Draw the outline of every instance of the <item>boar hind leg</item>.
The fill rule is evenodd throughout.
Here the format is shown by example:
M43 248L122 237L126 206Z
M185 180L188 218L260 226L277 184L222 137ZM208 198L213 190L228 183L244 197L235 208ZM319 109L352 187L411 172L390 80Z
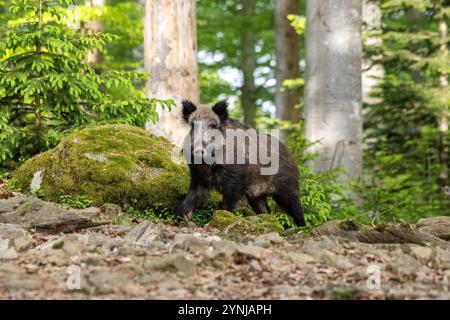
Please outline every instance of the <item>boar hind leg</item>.
M254 198L247 196L248 201L253 210L256 214L261 214L270 213L270 209L267 203L267 198L265 197Z
M299 194L295 192L287 193L281 193L274 196L273 198L280 208L293 218L297 226L305 226L305 222L302 208L300 204Z

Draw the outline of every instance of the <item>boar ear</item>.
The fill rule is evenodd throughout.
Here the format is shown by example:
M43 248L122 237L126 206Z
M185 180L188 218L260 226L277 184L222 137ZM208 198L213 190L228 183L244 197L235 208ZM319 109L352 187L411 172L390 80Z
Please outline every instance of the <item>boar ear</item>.
M182 112L183 120L187 123L189 122L189 118L190 116L197 108L192 102L188 100L184 100L183 102L182 100L182 108L183 106Z
M224 100L217 102L212 108L214 112L218 115L221 121L225 121L228 117L228 112L227 107L228 109L228 103Z

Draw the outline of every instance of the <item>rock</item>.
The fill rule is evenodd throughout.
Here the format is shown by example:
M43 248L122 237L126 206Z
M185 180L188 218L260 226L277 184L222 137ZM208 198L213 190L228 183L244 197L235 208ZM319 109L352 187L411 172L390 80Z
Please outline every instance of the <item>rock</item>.
M178 164L172 161L171 152L174 146L163 138L155 136L142 129L126 125L104 125L87 128L66 137L57 147L34 157L24 163L13 175L12 182L22 192L29 191L34 175L38 172L42 172L42 180L40 187L45 199L57 202L61 195L76 196L83 196L92 201L93 205L98 207L106 203L111 203L122 205L133 202L133 206L138 209L151 208L154 204L177 212L181 203L188 189L189 177L187 166Z
M310 240L305 240L302 246L302 251L314 257L318 257L323 251L329 251L334 250L339 246L329 237L323 237L319 240L315 240L309 239Z
M410 249L410 251L411 255L415 257L417 259L424 261L429 261L432 256L433 252L434 251L430 248L421 246L412 246Z
M266 250L260 247L252 245L238 245L236 249L237 254L240 255L245 256L250 258L261 259L266 251Z
M256 235L260 235L273 232L280 233L284 230L282 226L275 216L270 214L263 214L255 216L245 217L241 217L233 214L233 213L223 210L218 210L214 212L212 219L207 226L213 228L215 228L223 232L230 233L239 233Z
M268 233L260 236L256 238L254 242L256 244L255 245L267 248L274 244L279 244L284 242L285 241L278 233L272 232L273 233Z
M133 228L124 238L125 241L133 243L142 246L151 246L154 241L159 237L161 230L154 224L148 221L144 221Z
M113 272L106 270L95 270L88 275L89 282L94 288L94 292L98 294L107 294L127 289L127 287L132 285L131 281L130 281L122 274L117 272Z
M296 252L287 254L291 261L297 265L301 267L302 266L304 266L311 262L315 261L314 258L309 255L302 253L294 253Z
M196 264L187 259L183 256L178 254L172 254L167 256L158 258L148 263L148 267L158 270L179 273L189 277L196 274Z
M179 249L192 252L203 252L207 250L209 246L209 241L205 240L200 237L188 234L178 234L177 236L176 234L174 241L173 250L178 249Z
M438 268L449 269L450 269L450 253L448 250L444 250L440 248L435 248L436 253L434 257L433 258L433 265Z
M104 218L111 220L115 219L120 218L123 214L121 207L118 205L110 203L105 203L107 204L103 204L100 208L101 216Z
M386 269L391 272L397 275L402 276L410 276L414 277L426 267L422 266L417 260L406 254L400 253L395 255L395 258L393 259L387 264Z
M28 290L32 291L36 291L41 289L43 285L43 282L39 279L34 278L36 277L25 277L22 275L13 274L8 277L8 279L4 279L3 286L8 289L9 290L14 290L18 291L21 290L28 291ZM3 285L0 285L1 288L2 286Z
M354 267L353 263L349 262L351 261L345 257L341 255L337 255L332 252L328 251L323 251L323 252L319 254L321 260L329 265L333 266L339 269L345 270L349 270L353 268Z
M64 252L70 256L74 255L79 254L84 251L85 251L88 237L86 236L88 235L82 235L72 234L64 237L62 241L62 245L61 248Z
M30 234L25 230L16 225L12 224L0 224L0 240L8 240L8 246L13 247L16 251L21 252L25 251L29 249L33 246L35 242Z
M17 252L13 246L12 248L9 244L9 240L0 240L0 260L5 260L16 259L18 256Z

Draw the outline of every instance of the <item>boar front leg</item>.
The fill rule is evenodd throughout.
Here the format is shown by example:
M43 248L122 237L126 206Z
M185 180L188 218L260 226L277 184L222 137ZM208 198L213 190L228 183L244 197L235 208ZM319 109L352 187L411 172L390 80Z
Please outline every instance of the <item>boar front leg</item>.
M183 216L186 221L191 221L193 211L198 208L207 200L209 192L209 186L208 182L205 178L204 174L202 175L194 170L191 169L191 179L189 191L186 197L183 202L182 207L182 212Z

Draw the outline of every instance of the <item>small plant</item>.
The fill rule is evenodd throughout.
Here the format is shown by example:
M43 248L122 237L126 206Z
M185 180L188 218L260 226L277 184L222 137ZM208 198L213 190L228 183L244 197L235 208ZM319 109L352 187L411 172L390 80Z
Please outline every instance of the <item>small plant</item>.
M151 221L155 223L171 223L178 222L183 218L180 216L172 213L160 203L154 203L149 207L143 210L136 209L134 205L136 201L132 201L132 203L124 205L124 210L127 215L135 217L140 219L147 220Z
M193 213L192 220L195 224L199 226L203 226L207 224L212 219L214 211L218 209L217 206L216 206L209 204L210 205L205 205L199 209L195 210Z
M103 49L106 44L117 39L115 35L98 33L81 34L78 30L68 29L65 19L67 7L73 4L73 0L11 0L10 11L15 18L8 25L0 28L0 110L0 173L13 169L29 157L53 147L60 141L61 137L69 131L92 124L117 123L124 123L143 127L147 121L157 121L158 115L156 111L157 106L170 109L174 101L146 98L134 88L134 81L144 81L148 75L137 72L111 71L99 74L84 60L90 51Z
M90 207L92 205L92 201L86 197L81 195L73 196L65 195L61 195L61 196L58 203L64 208L83 209Z
M31 190L31 194L38 198L43 198L45 196L44 191L40 188L35 189Z

